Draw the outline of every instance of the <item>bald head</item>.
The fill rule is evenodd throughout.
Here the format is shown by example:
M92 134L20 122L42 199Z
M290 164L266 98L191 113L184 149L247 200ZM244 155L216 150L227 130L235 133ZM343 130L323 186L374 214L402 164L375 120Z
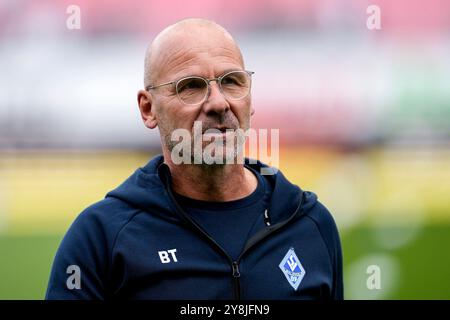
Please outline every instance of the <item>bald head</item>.
M229 54L235 56L240 65L244 68L243 58L239 48L231 35L223 27L212 21L204 19L190 18L178 22L169 26L159 33L148 47L145 58L144 75L144 86L154 85L164 71L170 70L177 62L178 58L187 50L193 48L199 48L205 50L214 50L214 48L226 49Z

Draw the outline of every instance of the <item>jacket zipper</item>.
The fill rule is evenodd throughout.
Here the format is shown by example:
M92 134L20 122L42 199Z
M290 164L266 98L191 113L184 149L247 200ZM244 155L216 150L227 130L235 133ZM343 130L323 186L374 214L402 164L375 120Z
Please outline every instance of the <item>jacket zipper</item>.
M239 262L237 261L233 261L232 267L233 271L234 285L234 292L235 298L236 300L240 300L240 284L239 277L240 279Z
M300 191L300 201L298 206L292 215L288 219L284 221L268 227L262 230L252 237L246 244L243 250L235 262L230 255L207 233L192 219L184 211L177 202L170 188L171 187L167 188L169 196L179 212L181 213L183 217L196 227L197 230L201 233L208 239L218 248L219 248L228 259L231 265L232 269L232 273L234 288L234 297L237 301L241 299L240 294L240 275L241 277L239 266L240 261L245 253L249 251L249 249L275 231L279 229L285 225L293 219L297 214L303 202L303 191ZM266 209L265 217L268 217L268 213Z
M240 261L245 254L253 247L267 237L272 233L281 228L291 221L297 214L300 209L303 202L304 195L302 190L300 193L300 201L298 206L294 212L288 219L284 221L271 226L269 221L267 228L262 230L248 240L243 250L239 256L236 261L233 262L233 276L235 280L235 296L237 300L240 300L240 282L239 280L240 276L239 265ZM266 209L265 217L268 217L268 213Z
M234 289L234 298L239 301L240 298L240 285L239 281L240 275L239 266L239 262L233 260L231 256L205 231L192 219L191 219L189 215L185 213L176 200L170 188L167 188L169 196L176 207L179 213L181 213L183 217L193 225L195 226L197 230L213 243L228 259L232 268L232 273Z

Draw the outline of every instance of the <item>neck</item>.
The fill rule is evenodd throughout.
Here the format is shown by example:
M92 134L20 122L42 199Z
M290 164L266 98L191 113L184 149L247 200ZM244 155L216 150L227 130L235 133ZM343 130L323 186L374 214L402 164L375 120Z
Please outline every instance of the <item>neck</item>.
M193 199L207 201L231 201L243 198L249 195L256 189L258 181L253 173L241 164L209 165L182 164L178 165L173 164L169 157L165 157L165 162L169 167L172 178L172 189L177 193Z

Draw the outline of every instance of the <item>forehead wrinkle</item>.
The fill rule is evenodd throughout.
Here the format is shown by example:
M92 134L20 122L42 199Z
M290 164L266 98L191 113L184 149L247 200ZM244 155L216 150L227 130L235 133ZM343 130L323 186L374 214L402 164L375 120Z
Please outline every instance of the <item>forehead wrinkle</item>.
M196 60L201 64L203 56L221 57L230 58L231 62L237 64L238 66L243 68L243 62L239 54L236 57L236 51L232 49L225 47L221 47L213 48L213 50L204 50L208 48L204 46L196 46L189 49L194 49L193 51L185 50L185 48L181 48L175 51L175 53L165 55L166 57L161 61L160 65L164 65L165 67L163 71L159 70L159 73L163 72L164 74L163 78L167 75L170 75L174 69L176 70L170 77L175 77L178 75L182 76L181 72L187 69L191 66L196 64ZM168 60L166 64L164 61L164 59ZM165 80L173 80L171 79L164 79ZM175 69L179 68L179 70Z

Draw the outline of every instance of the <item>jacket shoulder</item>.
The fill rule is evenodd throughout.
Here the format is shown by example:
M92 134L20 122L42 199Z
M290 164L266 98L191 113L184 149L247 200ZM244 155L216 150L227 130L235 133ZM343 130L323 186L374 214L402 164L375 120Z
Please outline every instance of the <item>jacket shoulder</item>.
M69 229L68 234L73 233L84 235L86 240L94 240L101 242L106 242L109 250L112 250L111 246L112 246L120 230L132 220L141 210L132 207L120 200L115 198L106 198L91 205L83 210L74 221Z
M111 227L114 225L120 225L121 223L125 223L136 214L141 211L136 208L134 208L127 203L119 199L111 197L107 197L85 208L78 216L74 221L81 220L88 220L92 222L97 222L105 225L105 227Z
M338 229L335 221L331 213L320 201L316 201L313 207L310 208L305 214L308 218L312 220L318 229L319 232L329 251L331 257L335 254L336 250L340 250L340 239Z

